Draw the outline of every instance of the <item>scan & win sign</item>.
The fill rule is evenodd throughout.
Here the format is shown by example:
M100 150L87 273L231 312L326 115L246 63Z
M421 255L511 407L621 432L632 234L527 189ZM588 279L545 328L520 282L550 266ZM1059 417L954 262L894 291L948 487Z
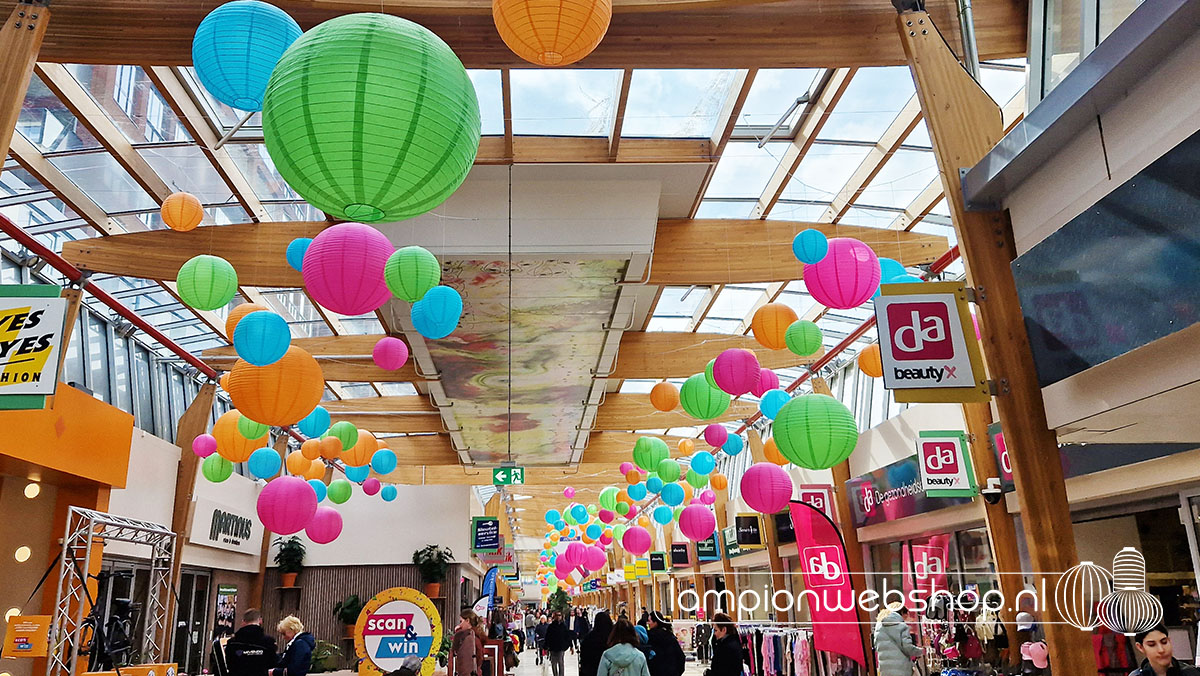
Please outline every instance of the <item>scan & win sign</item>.
M881 295L874 300L885 388L893 391L897 402L982 402L990 399L987 380L967 301L966 289L961 282L935 282L931 283L888 284L881 286Z
M436 665L436 656L443 630L439 613L430 599L415 589L407 588L392 588L379 593L364 606L355 628L355 648L359 659L359 676L380 676L397 670L403 666L407 658L420 658L422 666L420 672L423 676L431 676Z
M48 285L2 285L0 289L0 396L21 395L39 397L53 395L57 384L58 357L63 330L67 301L60 297L61 287Z

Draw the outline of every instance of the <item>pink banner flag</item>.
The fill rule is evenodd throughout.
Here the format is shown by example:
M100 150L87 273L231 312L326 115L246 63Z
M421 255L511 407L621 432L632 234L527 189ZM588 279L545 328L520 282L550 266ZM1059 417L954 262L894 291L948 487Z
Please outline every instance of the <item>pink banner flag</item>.
M856 607L856 597L846 559L844 543L837 528L825 513L804 502L792 501L789 507L799 553L800 565L804 577L805 593L813 622L814 645L816 649L841 654L865 666L866 662Z

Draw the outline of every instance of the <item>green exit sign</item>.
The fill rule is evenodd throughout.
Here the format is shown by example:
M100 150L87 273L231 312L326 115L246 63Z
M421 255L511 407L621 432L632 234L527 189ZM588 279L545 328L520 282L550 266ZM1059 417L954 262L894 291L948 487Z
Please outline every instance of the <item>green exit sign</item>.
M500 467L498 468L493 468L493 485L516 485L524 483L524 467Z

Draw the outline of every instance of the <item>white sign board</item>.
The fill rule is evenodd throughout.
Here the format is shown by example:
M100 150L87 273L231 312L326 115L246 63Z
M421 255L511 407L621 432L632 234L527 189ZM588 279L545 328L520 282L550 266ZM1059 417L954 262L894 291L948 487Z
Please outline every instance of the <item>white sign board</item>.
M198 545L228 550L251 555L256 555L261 551L263 528L254 514L245 514L227 506L199 496L194 502L194 507L189 542Z
M59 297L34 297L0 296L0 395L27 395L48 396L54 394L58 378L58 359L67 301Z
M926 495L934 497L965 497L974 496L977 491L973 470L967 451L967 441L964 433L953 431L921 431L917 440L918 459L920 463L922 487Z

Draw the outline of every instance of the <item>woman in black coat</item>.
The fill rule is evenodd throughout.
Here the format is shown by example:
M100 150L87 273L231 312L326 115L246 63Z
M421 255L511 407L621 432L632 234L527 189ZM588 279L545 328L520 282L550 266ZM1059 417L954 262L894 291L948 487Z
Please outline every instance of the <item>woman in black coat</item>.
M731 617L723 613L717 613L713 618L713 657L709 668L705 672L705 676L740 676L743 672L743 656L742 649L736 626Z
M649 646L654 653L654 657L649 664L649 669L651 676L682 676L685 668L685 658L682 649L669 624L660 612L654 611L648 616L648 631Z
M613 627L613 622L607 612L601 612L596 615L594 624L589 632L585 636L581 642L579 654L579 676L596 676L602 654L608 647L608 639Z

